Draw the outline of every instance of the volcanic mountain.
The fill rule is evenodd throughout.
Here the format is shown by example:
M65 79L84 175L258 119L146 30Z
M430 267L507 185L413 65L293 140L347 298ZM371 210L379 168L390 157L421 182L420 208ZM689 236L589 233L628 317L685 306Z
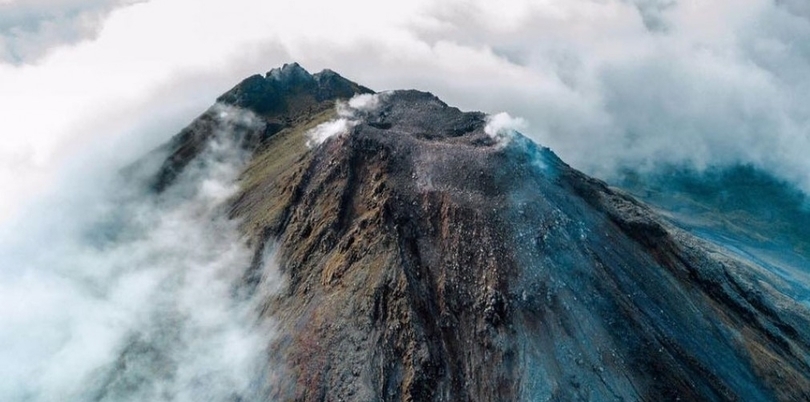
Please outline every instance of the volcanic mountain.
M279 290L262 296L256 317L275 323L265 359L276 371L257 384L266 400L327 401L575 401L731 401L810 401L810 310L785 294L783 281L767 269L687 233L626 194L568 166L552 152L516 132L504 129L483 113L459 111L427 92L404 90L376 93L329 70L312 75L295 63L249 78L217 99L217 103L153 155L166 155L147 185L157 194L171 189L176 179L217 137L230 136L248 156L236 184L238 191L221 208L239 227L255 256L234 293L239 298L254 295L272 279L265 271L270 258L283 276ZM250 115L250 123L236 123L223 135L220 120L236 111Z

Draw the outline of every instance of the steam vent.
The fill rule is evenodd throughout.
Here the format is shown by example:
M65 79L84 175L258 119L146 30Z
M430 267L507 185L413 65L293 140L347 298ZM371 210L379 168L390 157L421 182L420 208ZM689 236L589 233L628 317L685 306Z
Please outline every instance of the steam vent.
M495 127L486 114L452 108L430 93L410 89L377 93L327 70L312 75L295 63L249 78L218 98L216 104L152 155L164 155L148 184L157 194L171 190L177 178L218 136L219 119L236 109L252 116L249 123L232 122L228 134L247 155L236 183L238 190L221 208L238 226L254 256L233 294L245 298L261 295L254 312L268 327L264 362L272 369L256 375L257 397L234 396L234 401L524 401L810 401L810 311L783 292L780 281L764 268L686 233L631 197L569 167L552 152L516 132Z

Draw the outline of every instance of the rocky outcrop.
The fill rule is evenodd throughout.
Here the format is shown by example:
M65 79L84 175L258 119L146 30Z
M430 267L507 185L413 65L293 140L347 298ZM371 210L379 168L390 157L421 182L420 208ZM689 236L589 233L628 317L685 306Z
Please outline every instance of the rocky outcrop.
M271 400L332 401L346 400L473 401L498 400L747 400L810 400L810 312L780 292L778 279L760 266L736 258L671 226L642 204L567 166L550 151L515 133L492 137L484 114L463 112L422 91L396 91L377 95L376 104L355 116L347 131L313 147L307 146L307 132L335 117L334 100L371 91L328 71L313 76L294 64L261 76L251 77L218 99L222 103L249 109L262 119L262 127L244 138L253 155L239 180L240 190L229 207L256 253L254 266L243 278L246 292L262 282L262 262L272 252L285 278L284 290L263 302L261 316L276 320L281 331L267 359L284 370L283 379L268 379ZM163 189L206 138L207 113L176 137L155 186Z

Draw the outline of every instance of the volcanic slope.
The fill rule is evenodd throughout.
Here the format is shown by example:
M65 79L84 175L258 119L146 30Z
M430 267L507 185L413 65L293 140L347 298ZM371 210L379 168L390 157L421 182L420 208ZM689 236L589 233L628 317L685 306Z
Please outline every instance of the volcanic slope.
M328 70L312 75L295 63L249 78L218 99L219 106L209 110L160 150L166 157L150 186L161 193L206 144L223 106L247 110L263 123L238 131L243 147L252 155L238 181L239 190L226 207L231 218L237 220L255 256L239 291L248 294L272 279L264 270L269 263L276 264L284 275L281 290L263 299L259 315L276 323L280 334L270 339L268 362L284 374L267 378L268 400L333 401L492 401L497 400L810 401L810 311L784 294L785 282L766 269L677 229L639 202L569 167L551 152L518 133L489 126L487 115L452 108L430 93L409 90L375 93Z

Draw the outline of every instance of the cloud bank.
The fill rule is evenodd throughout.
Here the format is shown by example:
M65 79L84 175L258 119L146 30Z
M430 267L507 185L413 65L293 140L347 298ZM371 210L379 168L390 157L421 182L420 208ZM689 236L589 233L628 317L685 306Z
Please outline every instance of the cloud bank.
M241 112L222 108L219 130L207 150L185 170L175 185L166 193L156 196L135 184L112 173L74 176L73 185L81 184L86 191L59 192L62 198L41 204L18 226L0 235L0 345L0 399L7 401L141 401L259 400L263 397L265 377L272 374L263 352L272 338L272 324L258 320L258 302L282 286L271 254L265 256L262 287L251 295L238 291L242 278L251 263L252 253L243 243L233 221L227 221L222 205L235 191L234 182L246 158L237 140L252 117Z

